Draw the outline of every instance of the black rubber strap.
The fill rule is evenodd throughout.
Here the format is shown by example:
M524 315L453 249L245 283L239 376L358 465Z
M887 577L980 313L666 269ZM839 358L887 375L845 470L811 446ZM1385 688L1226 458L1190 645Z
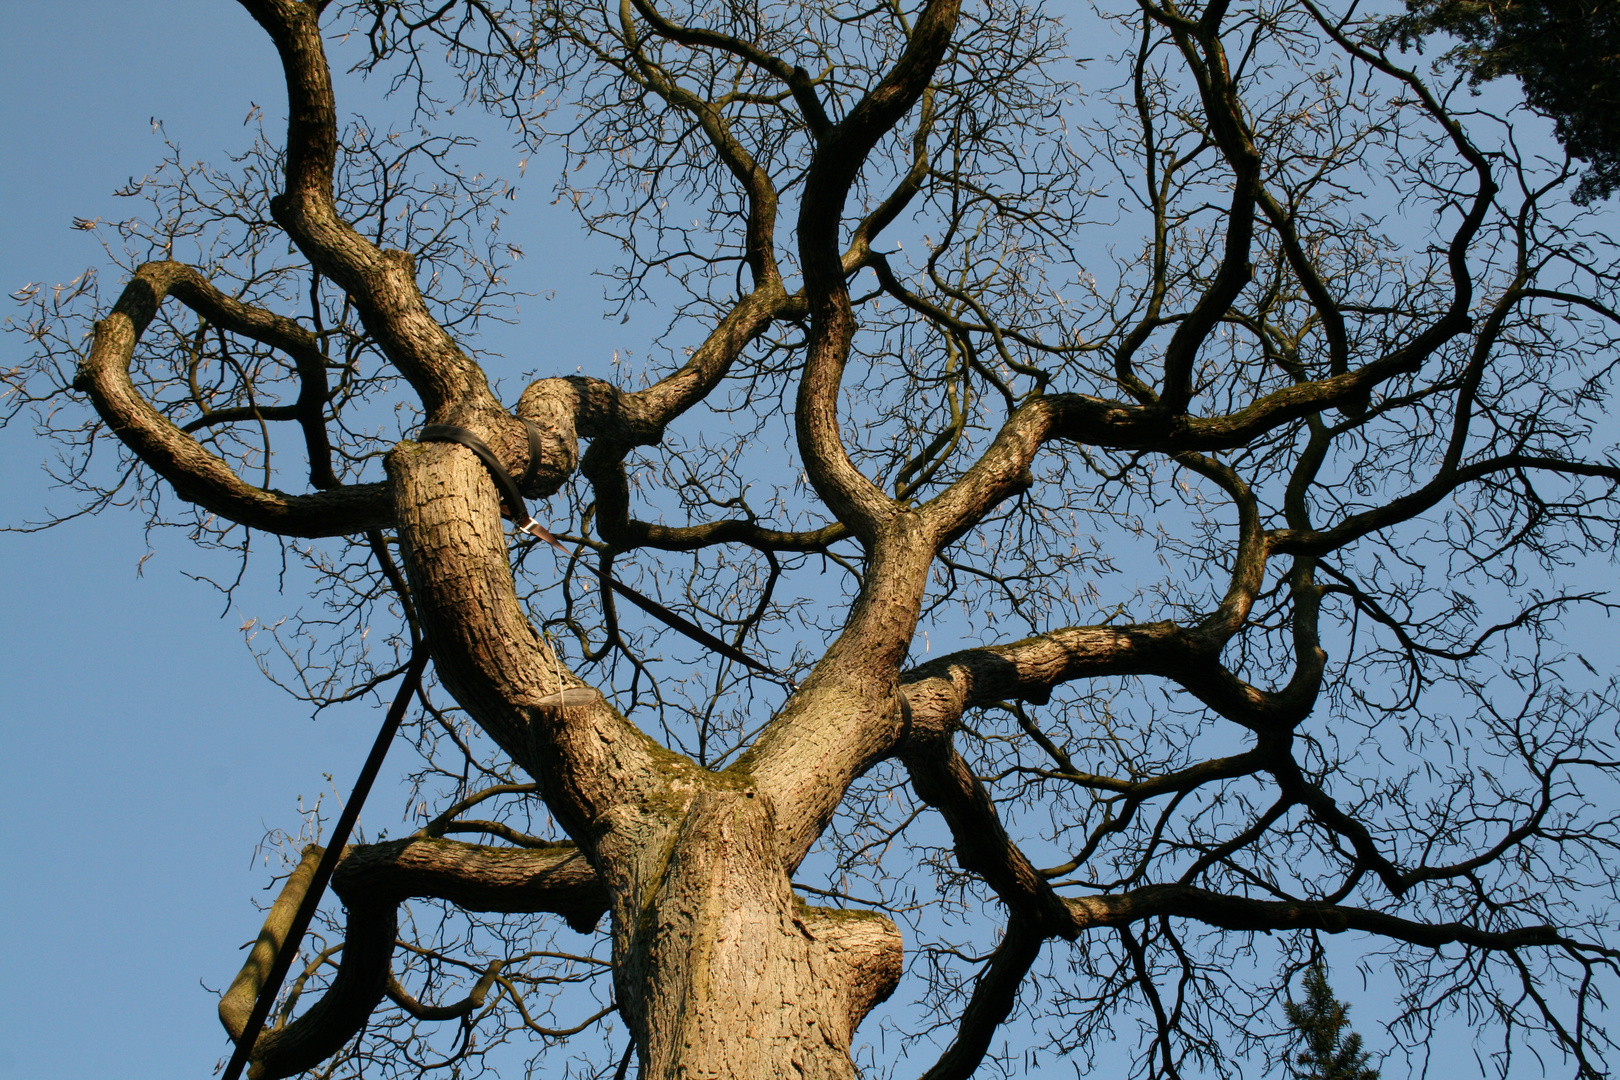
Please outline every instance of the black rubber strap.
M465 447L474 453L485 466L495 483L511 518L518 529L545 541L561 551L567 551L556 538L529 514L520 486L488 446L471 431L454 425L431 424L424 426L419 437L423 441L453 442ZM537 472L540 461L540 435L533 425L525 421L528 433L530 456L523 483L527 484Z
M528 444L529 458L524 475L518 484L520 494L528 488L538 473L543 453L542 439L538 427L526 419L519 418L525 426Z

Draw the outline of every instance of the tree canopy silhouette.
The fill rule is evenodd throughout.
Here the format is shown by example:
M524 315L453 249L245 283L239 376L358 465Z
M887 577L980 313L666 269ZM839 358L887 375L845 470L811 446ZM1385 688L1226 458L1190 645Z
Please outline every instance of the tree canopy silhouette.
M1394 1032L1416 1046L1457 1007L1496 1033L1501 1069L1522 1046L1595 1078L1612 1048L1601 1003L1614 978L1616 691L1591 662L1620 510L1611 398L1619 323L1611 221L1571 201L1572 171L1519 152L1513 125L1388 51L1385 23L1311 0L1112 3L1069 24L1025 0L755 3L241 0L286 71L286 116L218 167L174 155L123 191L150 209L110 228L106 271L21 297L32 358L7 373L10 417L32 417L90 511L128 507L234 558L271 551L314 598L259 637L270 673L319 708L385 695L419 650L432 661L404 732L418 757L407 833L344 850L325 936L311 939L273 1024L252 1047L253 1076L475 1076L510 1046L562 1075L739 1078L885 1076L899 1053L939 1080L1037 1053L1087 1063L1134 1024L1138 1075L1216 1072L1288 1035L1256 1026L1321 933L1346 934L1401 986ZM613 313L658 309L669 323L635 370L557 355L544 305L515 310L508 261L549 255L499 227L516 185L458 165L477 107L556 171L556 201L620 254L603 267ZM295 865L219 1014L236 1039L321 852ZM504 527L500 475L516 483L564 551ZM343 93L362 74L392 88L397 115L348 117ZM533 350L511 360L480 350L481 325L518 318ZM467 431L495 464L424 429Z
M1609 197L1620 183L1620 10L1608 0L1408 0L1408 15L1393 21L1390 27L1406 44L1441 32L1461 41L1448 55L1467 70L1474 85L1511 74L1519 79L1530 107L1554 120L1557 137L1571 156L1589 165L1574 195L1578 202Z

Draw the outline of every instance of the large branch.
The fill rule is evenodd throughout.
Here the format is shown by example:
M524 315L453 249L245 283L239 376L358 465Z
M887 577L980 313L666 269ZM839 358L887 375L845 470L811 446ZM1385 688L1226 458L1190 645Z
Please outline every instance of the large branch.
M851 108L845 118L820 141L806 175L797 230L810 321L805 368L797 396L795 416L797 439L810 481L837 518L868 542L898 508L850 459L839 430L838 407L842 377L856 327L841 248L843 214L849 191L875 145L921 98L948 47L959 16L960 0L931 0L913 23L905 50L881 80Z
M913 729L950 726L969 708L1012 698L1044 703L1057 686L1077 679L1124 675L1156 675L1174 681L1222 716L1249 729L1263 731L1287 730L1303 720L1313 706L1321 672L1315 663L1300 666L1283 689L1269 691L1254 687L1231 673L1215 659L1223 639L1166 622L1120 626L1067 627L1008 644L957 652L912 669L902 676L902 688L910 705Z
M387 457L403 555L414 602L438 674L448 690L500 747L538 781L548 804L571 837L595 845L592 857L605 860L614 843L634 850L652 839L640 830L679 815L653 794L671 784L696 783L697 767L683 759L672 761L600 694L587 704L559 702L557 692L582 686L533 627L517 595L496 493L481 463L469 450L456 444L403 442ZM622 828L603 829L610 819Z
M924 1080L966 1077L976 1069L998 1026L1012 1010L1019 985L1046 937L1074 938L1089 926L1073 915L1074 901L1063 900L1007 833L990 794L952 744L956 722L967 708L1013 697L1045 701L1054 687L1075 678L1119 674L1157 674L1172 678L1229 717L1263 732L1284 734L1308 713L1320 678L1320 656L1303 659L1288 689L1271 694L1245 685L1216 661L1221 641L1236 628L1218 612L1204 623L1223 632L1188 631L1169 622L1143 626L1071 628L1003 646L959 652L904 674L900 685L908 726L900 754L920 798L941 813L952 833L958 865L985 880L1008 909L1008 932L977 984L955 1040ZM1269 752L1260 750L1160 778L1156 788L1137 793L1143 797L1177 785L1194 785L1262 767ZM1244 533L1258 531L1252 521Z
M832 818L851 783L875 763L893 753L903 735L902 702L897 690L896 675L913 635L933 555L916 516L905 514L893 522L868 557L861 587L842 632L761 735L730 771L751 777L772 800L779 819L778 841L785 864L795 867Z
M216 326L288 352L297 361L319 347L312 334L293 321L237 301L214 288L195 269L177 262L150 262L139 267L109 314L97 323L92 347L78 370L74 386L89 395L96 410L115 435L148 466L165 479L181 497L243 526L287 536L316 537L347 535L392 524L393 516L384 484L349 485L297 496L248 484L227 465L154 408L133 384L130 368L136 346L165 297L172 294Z
M1004 646L960 652L904 674L901 689L909 726L900 753L919 798L940 812L952 833L958 865L985 880L1008 909L1008 934L977 984L955 1041L924 1080L965 1077L975 1070L996 1030L1012 1009L1019 985L1046 937L1073 938L1086 928L1007 833L991 795L952 744L956 723L966 708L1012 697L1045 701L1054 687L1073 678L1114 674L1158 674L1175 679L1214 707L1256 730L1284 733L1308 713L1320 675L1320 663L1301 662L1289 689L1272 694L1247 686L1217 663L1220 645L1242 622L1222 615L1234 602L1230 598L1194 632L1166 622L1144 626L1071 628ZM1228 774L1241 765L1247 771L1263 767L1264 752L1258 751L1159 779L1166 785L1204 783ZM1242 489L1245 547L1255 547L1259 521ZM1237 574L1233 590L1252 592L1252 575Z
M1618 960L1620 951L1568 937L1551 926L1530 926L1491 931L1460 922L1428 923L1349 906L1305 901L1276 901L1235 897L1187 885L1155 884L1118 894L1065 899L1071 923L1063 936L1072 937L1103 927L1121 927L1156 917L1181 918L1226 930L1256 932L1309 930L1334 934L1354 930L1434 950L1455 943L1485 951L1511 951L1529 948L1557 948ZM976 1070L998 1027L1012 1011L1022 980L1038 955L1044 934L1033 924L1014 918L975 987L963 1016L956 1039L922 1080L964 1080Z
M751 773L779 809L783 825L780 841L784 859L794 865L825 825L849 781L894 746L900 717L892 679L913 627L927 565L926 548L919 535L895 536L873 556L872 587L856 602L847 631L738 768ZM589 435L594 439L581 464L599 496L599 528L608 543L625 548L645 544L678 547L730 541L797 548L820 546L844 534L841 526L802 536L764 531L743 522L723 522L674 531L631 520L622 460L630 446L657 440L664 425L708 393L744 348L777 319L803 316L810 308L803 296L788 296L766 284L737 304L684 367L644 391L632 395L581 380L545 380L530 387L519 404L519 414L546 427L546 416L574 422L573 437ZM911 44L890 73L846 121L835 141L860 163L884 128L900 119L921 92L949 37L955 6L936 3L914 32ZM836 288L842 289L847 268L837 250L837 220L828 234Z
M1005 830L990 795L954 747L950 730L917 731L915 725L900 755L918 796L942 814L952 833L958 865L983 879L1009 909L1009 923L1037 933L1037 938L1074 935L1062 901Z
M681 367L643 390L626 394L627 407L644 417L651 430L658 431L707 396L746 348L777 321L801 319L809 310L803 293L786 294L778 282L768 281L743 298L726 314Z
M338 972L321 998L291 1023L260 1035L251 1056L250 1080L274 1080L308 1070L338 1051L364 1024L391 986L390 963L395 941L398 905L410 898L444 899L468 911L560 914L577 932L590 933L607 907L607 892L597 873L572 844L548 849L493 848L440 839L410 839L348 848L334 875L332 886L347 908L347 929ZM272 906L255 949L220 1003L220 1019L233 1039L239 1037L275 952L280 946L323 849L312 845ZM444 1018L461 1014L450 1008Z
M924 1074L922 1080L966 1080L974 1074L990 1046L996 1032L1016 1004L1018 990L1029 969L1038 957L1044 938L1038 930L1012 920L975 986L961 1017L956 1038L933 1066Z
M293 0L239 0L274 40L284 70L289 108L284 191L270 203L273 215L314 267L346 290L368 331L420 397L430 420L455 422L451 409L485 410L496 406L485 376L430 313L415 280L415 259L405 251L383 251L360 235L338 213L332 186L338 146L336 101L319 25L320 11L327 5Z
M1158 404L1141 405L1077 393L1047 394L1024 403L1007 419L987 452L958 480L923 507L940 536L948 541L977 520L985 511L1029 484L1029 465L1044 444L1057 438L1106 449L1151 451L1171 455L1191 451L1238 449L1290 422L1361 399L1383 381L1416 370L1432 350L1409 345L1342 375L1287 386L1263 395L1241 409L1223 415L1199 416L1173 413ZM1442 320L1443 339L1467 331L1469 322L1466 316Z
M1210 131L1232 170L1232 194L1226 220L1221 259L1212 280L1183 320L1177 325L1164 354L1164 384L1159 399L1160 406L1176 414L1184 411L1194 392L1193 378L1199 351L1224 318L1252 276L1249 254L1253 242L1255 202L1259 186L1260 161L1229 71L1226 54L1219 38L1219 26L1226 4L1209 4L1201 21L1194 24L1144 3L1145 12L1168 25L1196 83Z
M1228 930L1247 931L1316 930L1334 934L1354 930L1433 949L1456 943L1483 950L1512 950L1530 947L1561 947L1620 959L1620 952L1570 938L1551 926L1532 926L1493 931L1458 922L1428 923L1343 905L1290 900L1274 901L1230 896L1187 885L1156 884L1117 894L1066 899L1078 930L1125 925L1157 916L1181 917Z
M596 870L575 845L561 842L545 848L476 845L440 838L411 838L351 847L333 875L333 890L348 904L351 900L370 903L418 898L444 899L468 911L511 913L548 913L561 915L572 929L589 934L607 909L608 893Z
M759 529L742 522L722 522L698 527L695 532L650 525L630 517L630 487L622 464L633 447L660 442L667 425L705 398L719 383L745 349L778 320L801 317L806 309L802 295L789 295L772 279L738 301L683 364L642 391L627 392L600 381L579 378L539 380L528 387L517 405L517 414L538 425L566 452L546 456L541 469L546 495L560 487L577 461L597 496L597 527L603 539L620 550L645 545L676 549L718 542L756 542L762 546L794 547L792 535ZM581 461L577 453L578 438L593 440Z
M1046 937L1074 938L1086 928L1008 834L990 794L952 744L956 722L966 708L1006 698L1027 697L1044 701L1053 687L1071 678L1149 669L1161 674L1188 673L1197 668L1212 669L1193 679L1211 696L1232 697L1234 689L1248 691L1242 709L1253 727L1255 701L1270 703L1276 727L1285 727L1296 711L1276 708L1278 697L1245 687L1212 660L1220 639L1163 623L1144 627L1095 627L1071 629L996 648L964 651L905 674L901 685L909 728L899 753L919 797L940 812L952 834L958 865L984 880L1008 909L1008 932L975 987L955 1040L923 1080L967 1077L977 1068L996 1030L1013 1008L1019 986ZM1161 780L1194 784L1218 778L1234 769L1231 760ZM1242 764L1259 768L1260 753L1243 756Z
M914 633L933 553L921 520L900 507L852 464L837 427L840 385L855 327L840 243L843 211L849 190L875 145L920 99L950 43L959 12L959 0L931 0L913 23L905 49L887 73L818 144L805 180L797 231L810 318L806 362L795 405L796 437L809 479L832 513L867 546L868 562L862 586L839 638L762 735L732 768L753 778L775 805L780 823L778 842L785 865L795 867L832 818L850 783L894 748L902 729L895 677Z
M848 529L838 522L805 532L772 529L744 519L725 519L684 526L669 526L640 520L631 515L631 489L623 458L636 446L656 443L662 436L664 423L707 394L732 357L728 356L710 372L689 363L648 390L630 394L602 381L579 376L541 379L527 387L514 412L539 430L543 448L540 464L528 473L532 481L523 493L530 497L547 497L561 488L577 468L591 484L596 500L595 526L599 536L618 552L641 548L683 551L731 543L772 551L818 551L848 536ZM582 456L578 443L587 438L593 440Z

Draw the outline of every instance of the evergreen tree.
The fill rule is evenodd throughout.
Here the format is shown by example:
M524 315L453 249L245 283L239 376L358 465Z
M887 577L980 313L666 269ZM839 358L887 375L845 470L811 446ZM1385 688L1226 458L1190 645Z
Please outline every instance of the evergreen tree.
M1304 1003L1285 1001L1285 1012L1303 1048L1290 1059L1290 1072L1294 1080L1378 1080L1379 1071L1368 1066L1369 1054L1362 1050L1362 1037L1353 1031L1347 1031L1349 1006L1335 998L1326 977L1324 965L1317 963L1307 971L1304 981L1306 996Z
M1448 55L1469 72L1474 85L1509 74L1520 79L1529 106L1554 121L1556 136L1570 155L1588 165L1574 196L1578 203L1610 196L1620 185L1620 5L1611 0L1407 0L1408 14L1390 24L1391 35L1406 45L1441 31L1462 42Z

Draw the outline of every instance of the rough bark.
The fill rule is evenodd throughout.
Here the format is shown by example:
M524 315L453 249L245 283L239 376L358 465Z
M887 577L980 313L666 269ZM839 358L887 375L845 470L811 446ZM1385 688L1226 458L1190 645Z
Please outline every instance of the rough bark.
M751 788L705 792L694 799L660 867L652 867L639 896L615 895L616 976L624 1011L636 1034L645 1076L707 1078L760 1077L852 1078L857 1075L848 1053L853 1030L871 1007L891 993L900 975L901 942L895 926L882 916L805 907L796 899L779 853L775 819L768 800Z
M776 780L795 817L779 828L768 786L754 783L747 764L718 776L660 748L606 703L564 708L539 703L561 687L580 685L527 623L516 597L494 492L473 455L454 444L404 444L390 456L406 571L440 677L460 702L540 784L550 805L599 872L612 906L619 1001L641 1051L645 1076L854 1076L848 1050L855 1024L891 991L899 973L899 933L881 917L802 910L788 877L837 801L836 791L892 744L900 728L893 680L856 661L853 647L831 653L778 723L781 735L759 762L766 781ZM869 631L895 643L910 639L920 584L908 579L867 599ZM877 734L851 742L831 735L862 727ZM913 559L912 580L926 569L926 559Z

